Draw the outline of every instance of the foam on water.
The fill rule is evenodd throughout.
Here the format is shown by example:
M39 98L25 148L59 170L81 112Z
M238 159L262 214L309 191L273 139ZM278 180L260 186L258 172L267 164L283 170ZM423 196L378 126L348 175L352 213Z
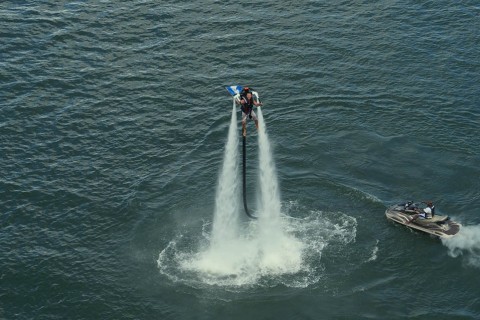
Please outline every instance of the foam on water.
M280 190L270 144L262 111L258 107L257 112L259 121L258 140L259 155L258 182L259 186L257 220L247 220L238 218L243 216L240 191L237 118L234 103L227 141L225 148L224 160L216 192L214 217L210 235L203 233L201 238L190 235L182 235L172 241L161 253L157 262L161 273L168 276L171 280L193 286L200 284L228 286L263 285L271 286L281 284L296 287L304 287L318 281L321 276L319 260L325 247L329 242L350 243L356 236L356 220L344 215L337 215L344 222L332 222L320 214L312 214L304 219L293 219L282 213ZM192 247L191 242L200 244Z
M460 256L464 256L467 264L474 267L480 268L480 225L475 225L473 226L462 226L459 233L455 236L451 238L447 239L442 239L442 243L449 249L449 255L455 258Z

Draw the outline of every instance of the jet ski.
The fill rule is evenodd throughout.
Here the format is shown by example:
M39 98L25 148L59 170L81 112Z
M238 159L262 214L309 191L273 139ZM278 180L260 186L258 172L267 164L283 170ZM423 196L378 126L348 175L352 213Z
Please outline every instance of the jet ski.
M423 208L412 201L409 201L404 203L393 205L387 208L385 214L388 219L414 229L442 238L450 238L456 235L460 230L461 224L451 220L447 215L437 215L433 213L432 217L422 217Z

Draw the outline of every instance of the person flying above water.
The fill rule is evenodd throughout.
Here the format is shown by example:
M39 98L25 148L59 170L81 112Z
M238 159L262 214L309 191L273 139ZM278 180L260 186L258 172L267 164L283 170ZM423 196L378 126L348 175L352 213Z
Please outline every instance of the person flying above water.
M242 115L242 130L243 136L246 136L246 125L247 117L254 120L256 128L258 129L258 118L253 110L253 106L259 107L263 104L253 99L253 97L250 88L246 87L240 92L240 97L237 102L241 105Z

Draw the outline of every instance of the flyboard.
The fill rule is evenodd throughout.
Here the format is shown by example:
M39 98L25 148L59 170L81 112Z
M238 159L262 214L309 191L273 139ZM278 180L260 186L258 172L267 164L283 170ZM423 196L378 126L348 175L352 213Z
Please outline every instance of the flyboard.
M247 203L246 180L246 136L242 135L243 141L242 149L243 153L242 173L243 177L243 186L242 190L243 192L243 199L244 209L247 216L253 219L258 218L252 214L248 208ZM241 94L243 87L239 85L231 86L226 87L227 91L231 94L235 102L239 103L241 98ZM260 102L259 97L257 92L250 89L250 91L252 94L253 98L256 102Z
M236 86L230 86L226 87L227 91L232 95L235 100L235 101L240 102L240 95L244 87L239 85L234 85ZM259 96L257 92L250 89L250 93L251 92L253 97L256 102L260 102Z

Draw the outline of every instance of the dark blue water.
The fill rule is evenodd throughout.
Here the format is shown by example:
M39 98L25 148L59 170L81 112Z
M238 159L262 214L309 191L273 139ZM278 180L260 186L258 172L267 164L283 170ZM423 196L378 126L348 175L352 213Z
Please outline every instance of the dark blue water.
M480 7L476 1L383 3L299 1L294 4L275 2L178 1L78 2L8 1L0 5L0 318L15 319L480 319L480 173L479 138L480 108ZM247 84L259 91L280 190L284 231L302 250L298 266L274 269L260 266L245 279L237 274L221 276L189 268L189 263L209 246L218 183L233 105L224 85ZM434 201L438 211L463 224L460 236L445 242L388 222L383 214L388 205L407 199ZM259 142L252 122L248 124L248 190L252 208L256 207ZM243 215L239 218L246 231L256 227ZM244 265L259 265L253 256Z

